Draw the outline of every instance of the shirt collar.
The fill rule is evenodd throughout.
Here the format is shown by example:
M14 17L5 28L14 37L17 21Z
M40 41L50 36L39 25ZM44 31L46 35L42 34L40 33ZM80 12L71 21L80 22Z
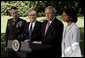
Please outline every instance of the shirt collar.
M51 24L55 17L53 19L49 21L50 23Z
M33 23L32 24L36 23L36 19L34 22L29 22L31 23L29 24Z

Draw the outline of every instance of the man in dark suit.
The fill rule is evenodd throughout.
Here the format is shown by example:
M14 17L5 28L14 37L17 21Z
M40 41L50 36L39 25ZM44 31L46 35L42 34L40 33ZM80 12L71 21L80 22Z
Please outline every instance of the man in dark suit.
M41 28L42 28L42 23L36 20L37 17L37 14L35 10L30 10L28 11L28 18L29 18L29 20L31 21L26 24L26 26L24 26L26 28L24 29L24 33L23 34L25 34L25 36L23 38L24 39L24 42L34 43L34 44L38 44L39 42L41 42L41 39L42 39L42 31ZM32 53L30 56L28 53L26 53L26 57L37 57L37 53ZM36 48L34 47L34 48ZM33 54L35 54L33 55ZM35 56L34 56L35 55Z
M61 41L63 29L63 23L59 20L57 19L55 15L56 13L56 11L54 7L50 6L48 6L45 10L46 19L43 23L42 28L42 44L51 45L52 47L52 49L50 51L53 53L50 53L52 57L61 57Z
M42 35L41 31L42 25L42 23L36 20L37 16L36 11L35 10L31 10L28 12L28 16L30 20L31 21L27 23L25 27L26 27L24 32L25 32L26 35L25 38L24 42L28 42L37 43L40 41L41 41Z

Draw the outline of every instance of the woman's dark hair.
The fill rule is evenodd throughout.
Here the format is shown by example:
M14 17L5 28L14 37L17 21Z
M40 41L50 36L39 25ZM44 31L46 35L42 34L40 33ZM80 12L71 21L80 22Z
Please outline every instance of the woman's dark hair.
M70 8L66 8L64 11L68 16L72 18L71 20L70 18L70 21L76 23L77 21L77 12L74 8L68 7Z

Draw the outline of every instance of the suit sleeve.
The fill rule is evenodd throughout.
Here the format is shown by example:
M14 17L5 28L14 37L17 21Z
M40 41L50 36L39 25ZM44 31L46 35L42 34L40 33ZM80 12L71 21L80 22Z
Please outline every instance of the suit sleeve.
M29 38L28 29L28 25L27 27L28 23L27 22L22 26L24 27L23 31L23 35L25 35L23 38L23 40L25 40Z
M60 50L61 46L61 43L63 30L63 24L62 24L58 25L58 26L56 30L57 31L53 33L55 33L54 37L55 36L54 40L56 40L54 42L56 43L54 44L56 47L56 49L58 53L57 55L61 56L61 48Z
M54 36L52 36L56 38L54 38L55 42L57 39L57 43L60 44L61 44L62 37L63 31L63 27L64 27L62 23L60 23L56 26L55 31L57 32L54 32Z
M25 21L24 20L23 29L23 33L22 31L23 36L22 39L24 40L29 38L27 32L27 28L28 30L27 26L27 22Z
M75 29L73 34L72 43L71 41L72 46L71 44L73 52L71 55L71 57L74 56L81 56L81 53L79 45L80 34L80 30L79 29ZM77 51L77 55L76 53Z
M80 49L79 44L80 33L79 29L75 29L77 28L73 29L72 34L72 38L70 42L71 42L71 44L70 48L65 51L69 50L68 51L70 52L66 52L66 57L72 57L77 56L81 57L81 53Z

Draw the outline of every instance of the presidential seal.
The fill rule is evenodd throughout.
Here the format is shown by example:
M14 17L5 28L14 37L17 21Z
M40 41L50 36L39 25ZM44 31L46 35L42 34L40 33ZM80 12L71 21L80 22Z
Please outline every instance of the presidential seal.
M12 47L14 51L18 51L20 47L20 44L18 40L13 40L12 43Z

